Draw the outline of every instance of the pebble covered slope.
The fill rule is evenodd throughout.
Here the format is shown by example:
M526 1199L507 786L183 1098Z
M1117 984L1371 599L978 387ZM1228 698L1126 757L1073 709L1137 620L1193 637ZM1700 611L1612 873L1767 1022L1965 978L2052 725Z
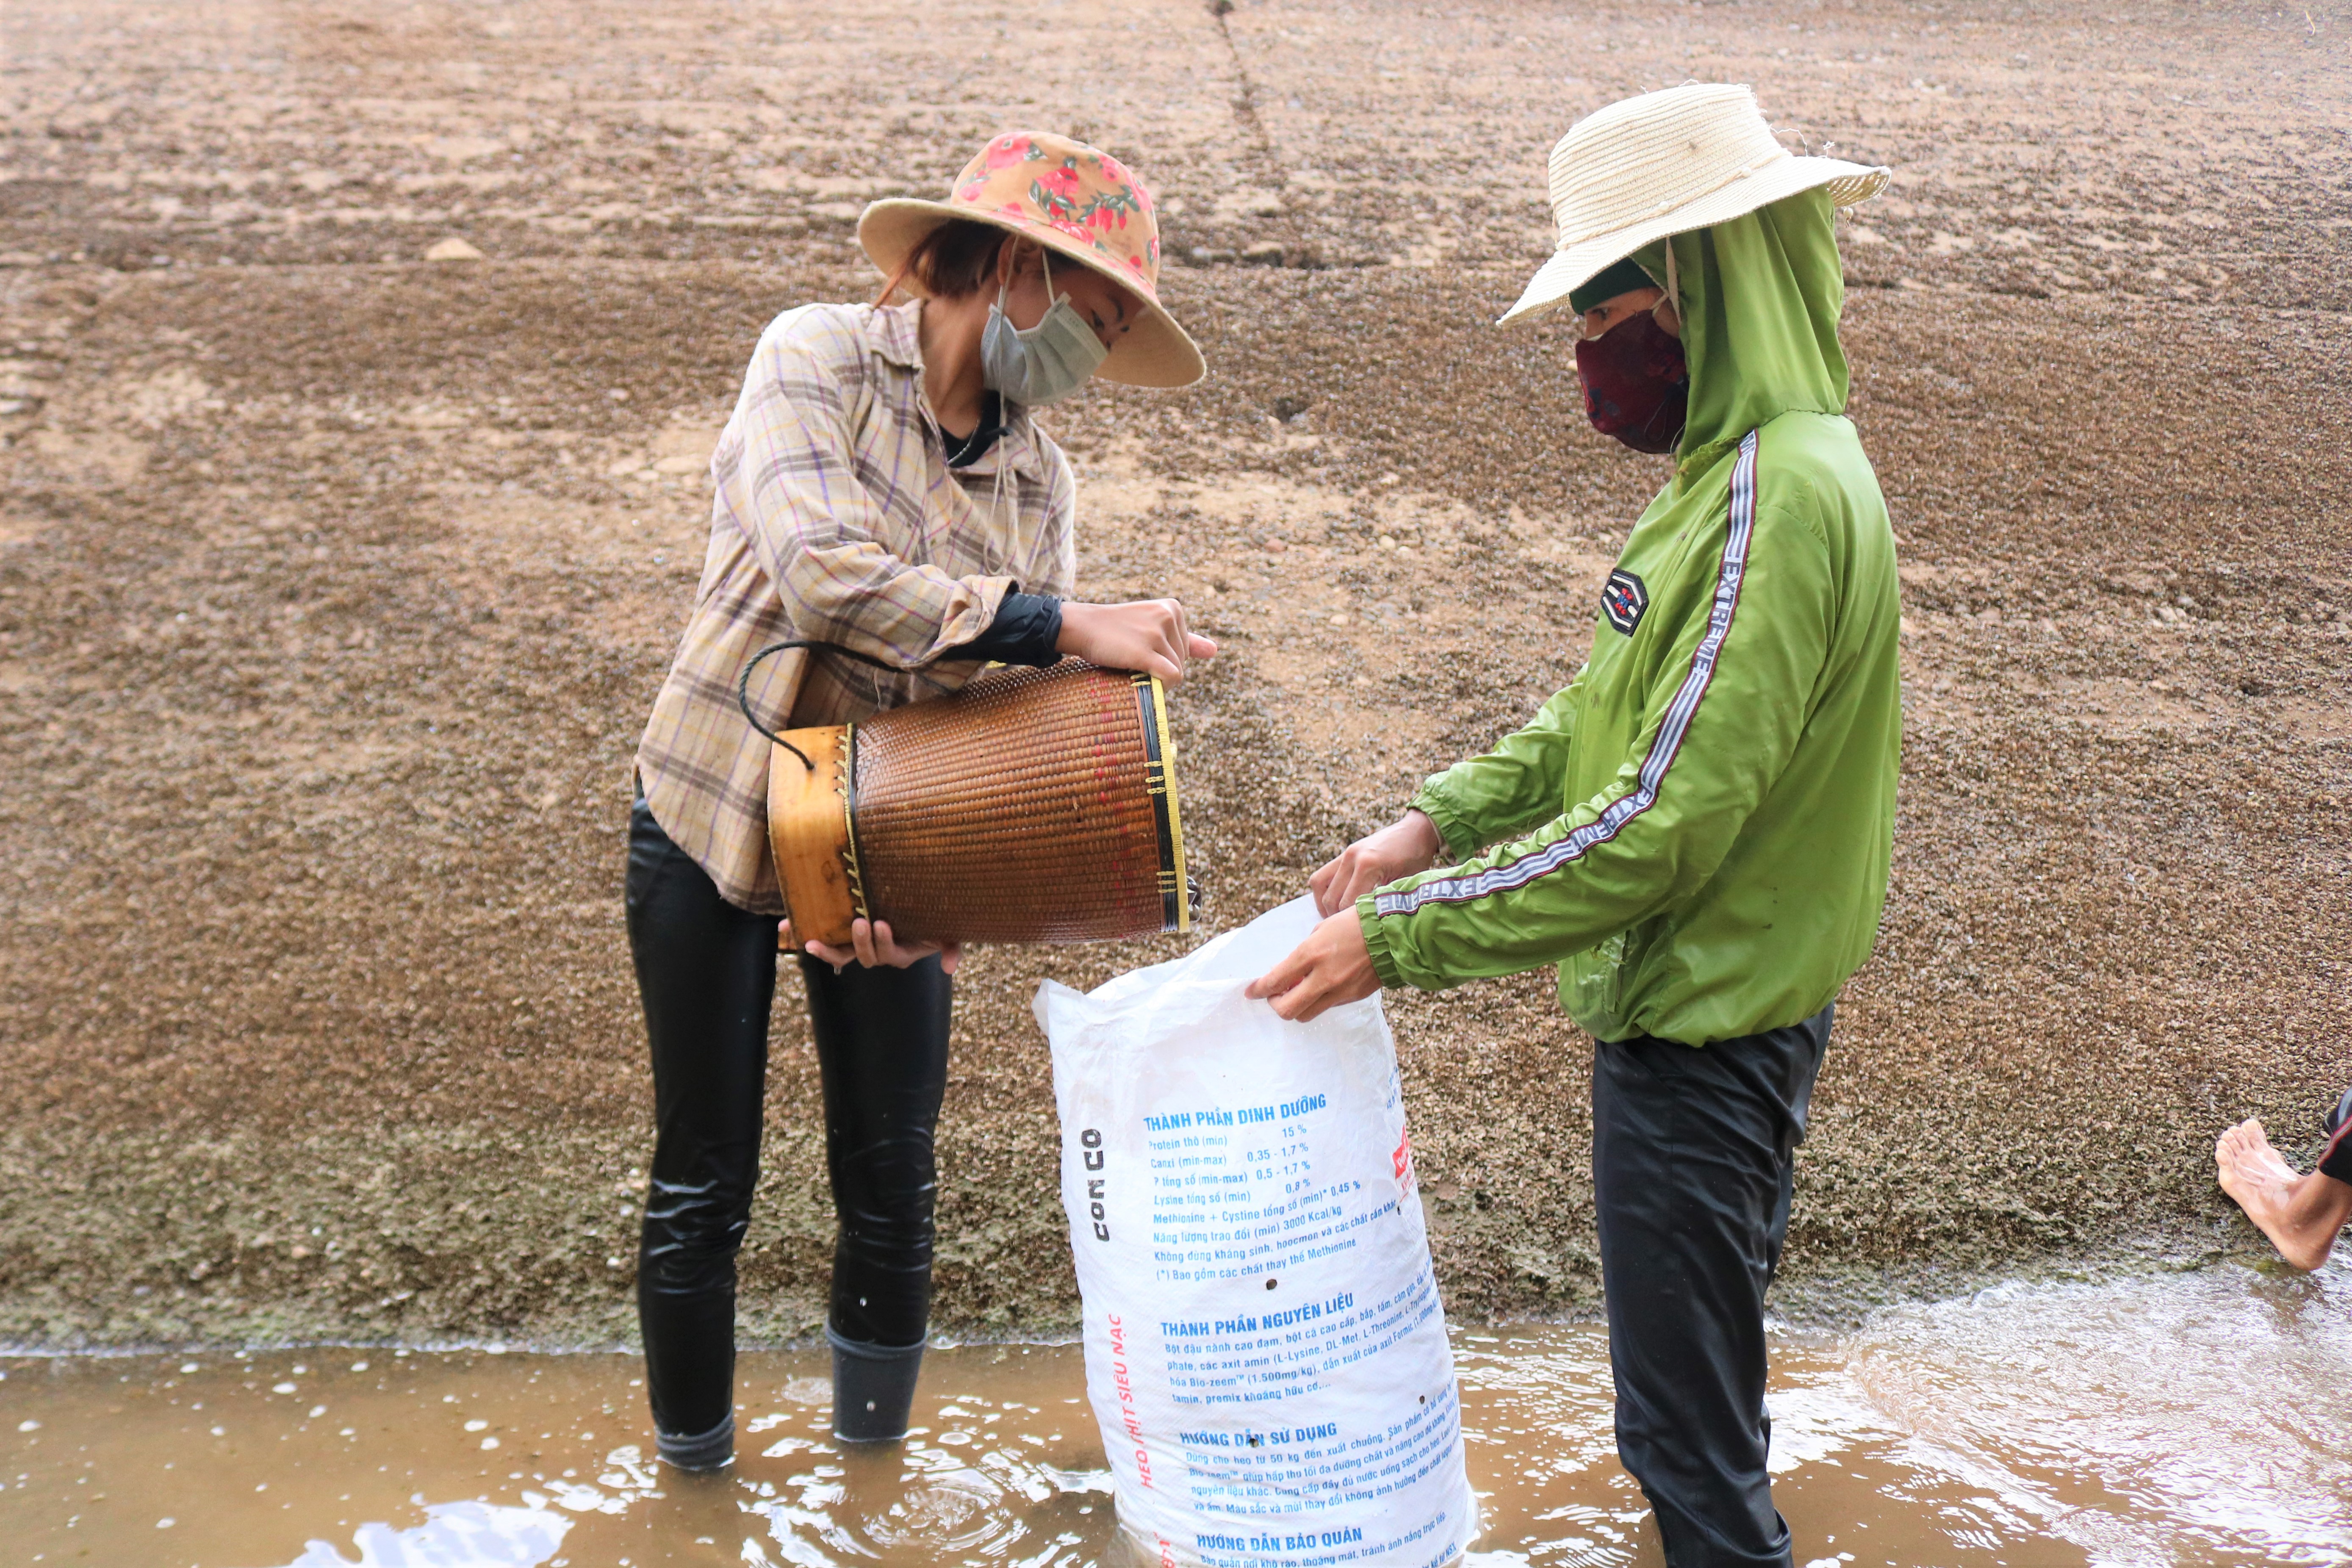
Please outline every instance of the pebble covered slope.
M0 800L0 1341L65 1343L266 1336L625 1338L650 1098L617 898L631 752L699 569L708 453L761 325L785 306L869 289L849 226L873 195L938 190L982 136L1009 123L1064 128L1129 156L1166 198L1169 293L1215 367L1188 394L1090 393L1051 421L1081 468L1084 591L1181 594L1226 649L1175 704L1191 844L1222 922L1290 895L1321 858L1391 814L1418 776L1511 728L1578 667L1615 543L1663 470L1581 428L1562 334L1489 327L1549 247L1543 159L1574 118L1620 96L1691 79L1751 81L1790 142L1897 167L1894 194L1845 221L1854 416L1880 468L1904 547L1907 737L1894 891L1878 954L1849 987L1800 1174L1791 1301L2151 1247L2175 1257L2252 1243L2210 1180L2215 1132L2257 1112L2299 1153L2347 1075L2352 481L2348 13L2343 5L1511 5L1064 1L1042 5L16 3L0 74L0 719L13 785ZM1577 1312L1594 1302L1586 1057L1541 976L1393 999L1423 1191L1450 1306L1467 1315ZM1072 1320L1046 1059L1026 1004L1040 975L1091 984L1174 942L971 957L942 1143L940 1320L962 1331L1050 1331ZM806 1022L788 984L777 1016L767 1161L741 1300L758 1333L812 1331L831 1237Z

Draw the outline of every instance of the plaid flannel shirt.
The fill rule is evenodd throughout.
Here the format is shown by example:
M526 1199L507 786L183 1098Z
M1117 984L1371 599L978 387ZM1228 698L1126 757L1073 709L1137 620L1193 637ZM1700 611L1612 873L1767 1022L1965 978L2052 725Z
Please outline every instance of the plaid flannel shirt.
M1075 584L1074 481L1066 457L1016 405L1006 433L970 468L951 471L923 385L916 301L891 308L814 304L784 312L763 333L711 464L716 491L707 557L694 608L637 751L637 773L655 819L711 877L727 901L757 913L786 913L769 851L765 813L769 742L746 722L736 702L736 679L751 654L773 641L816 638L908 668L973 640L991 625L1008 589L1067 596ZM850 722L936 691L935 686L837 658L791 651L764 661L749 686L754 710L773 727ZM949 688L961 685L982 667L968 659L930 666L924 673Z

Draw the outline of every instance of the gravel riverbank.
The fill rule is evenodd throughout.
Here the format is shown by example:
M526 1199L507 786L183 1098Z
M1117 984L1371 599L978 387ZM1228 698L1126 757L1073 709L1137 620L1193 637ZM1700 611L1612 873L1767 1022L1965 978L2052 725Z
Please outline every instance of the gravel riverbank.
M1166 198L1170 299L1199 330L1213 374L1182 395L1090 393L1053 422L1080 466L1082 591L1180 593L1227 650L1174 704L1188 837L1218 925L1276 902L1433 768L1505 731L1575 671L1614 546L1662 471L1580 428L1564 337L1488 327L1549 247L1542 159L1570 121L1615 97L1692 78L1751 81L1789 136L1897 168L1895 190L1846 226L1854 408L1903 540L1907 730L1894 890L1878 953L1849 987L1804 1158L1789 1270L1824 1299L2148 1246L2193 1254L2252 1244L2210 1180L2212 1137L2253 1112L2297 1152L2347 1076L2352 496L2347 12L2210 7L1763 7L1629 4L1603 17L1565 8L1065 4L1042 7L605 5L26 4L12 16L0 154L0 723L16 785L0 801L0 1342L625 1335L650 1099L617 899L630 754L700 566L706 458L760 326L790 304L867 291L849 226L871 195L936 188L988 131L1018 121L1066 127L1131 157ZM1470 1316L1570 1314L1595 1302L1583 1042L1537 977L1391 1000L1448 1305ZM971 957L944 1126L940 1319L959 1331L1050 1331L1073 1313L1045 1054L1027 1005L1041 975L1082 985L1177 951L1168 942ZM794 986L778 1004L765 1181L745 1262L745 1310L773 1338L814 1328L829 1239L813 1057Z

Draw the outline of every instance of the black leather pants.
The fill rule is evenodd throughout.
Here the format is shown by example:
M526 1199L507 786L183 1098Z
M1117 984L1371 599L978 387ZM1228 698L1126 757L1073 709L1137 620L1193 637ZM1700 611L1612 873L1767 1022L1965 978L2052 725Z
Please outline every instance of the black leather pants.
M1593 1078L1595 1200L1616 1402L1615 1425L1620 1457L1653 1505L1669 1568L1789 1568L1792 1542L1769 1494L1764 1300L1790 1223L1795 1150L1804 1136L1810 1097L1832 1029L1832 1007L1800 1024L1697 1047L1647 1037L1595 1046Z
M656 1133L640 1250L638 1300L653 1416L661 1436L718 1437L731 1420L736 1264L757 1182L770 1016L777 963L777 917L751 914L725 902L707 873L668 838L640 797L631 816L625 899L628 931L646 1019L655 1082ZM831 1292L831 1326L840 1338L885 1347L918 1344L926 1334L933 1249L934 1132L945 1083L952 984L935 957L904 970L830 967L802 957L825 1101L828 1166L839 1222Z

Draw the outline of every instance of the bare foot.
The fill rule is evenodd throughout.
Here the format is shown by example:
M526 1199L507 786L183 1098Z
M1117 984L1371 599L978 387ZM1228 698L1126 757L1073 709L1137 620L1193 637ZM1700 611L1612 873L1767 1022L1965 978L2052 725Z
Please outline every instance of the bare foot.
M2226 1131L2216 1143L2219 1184L2273 1244L2286 1263L2305 1270L2316 1269L2326 1261L2334 1244L2336 1226L2322 1229L2309 1223L2295 1200L2308 1179L2293 1169L2271 1145L2259 1120L2250 1119Z

